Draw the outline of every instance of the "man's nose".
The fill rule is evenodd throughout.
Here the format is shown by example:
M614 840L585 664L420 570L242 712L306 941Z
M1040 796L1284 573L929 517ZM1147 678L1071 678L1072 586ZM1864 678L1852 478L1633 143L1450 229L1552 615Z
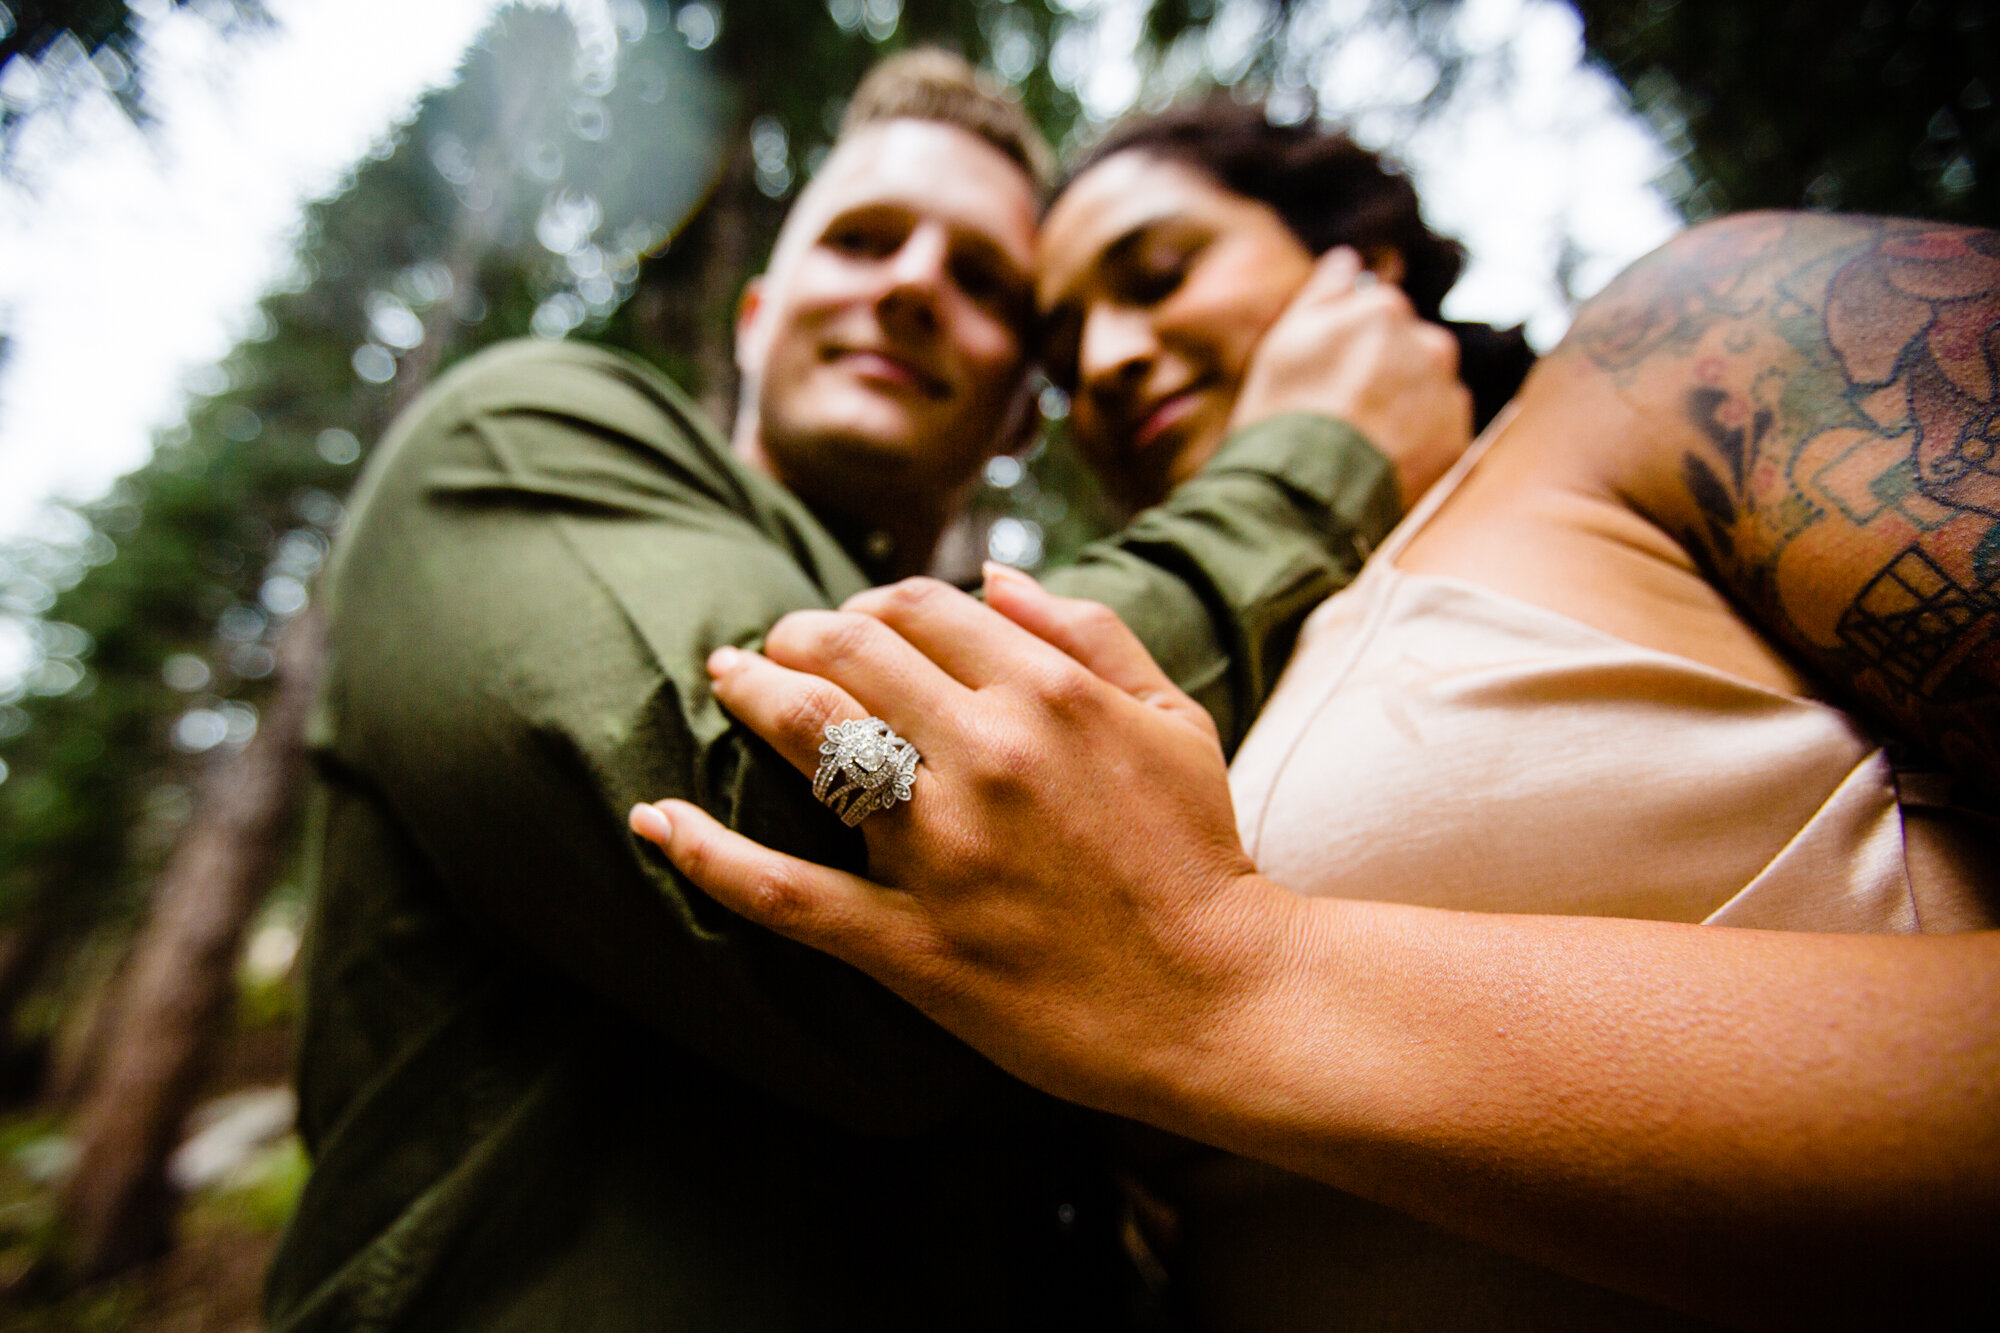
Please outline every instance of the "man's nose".
M1080 336L1077 371L1079 388L1098 393L1117 392L1144 377L1158 353L1158 342L1150 319L1143 310L1103 303L1091 308L1086 314Z
M920 225L911 231L889 260L882 300L885 310L934 317L936 304L948 276L949 251L948 242L940 227Z

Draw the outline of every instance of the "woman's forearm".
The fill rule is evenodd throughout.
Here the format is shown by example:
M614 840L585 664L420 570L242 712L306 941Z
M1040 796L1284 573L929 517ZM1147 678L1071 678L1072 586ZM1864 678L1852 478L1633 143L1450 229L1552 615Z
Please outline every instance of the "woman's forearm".
M1930 1292L1979 1280L2000 1234L2000 935L1924 938L1801 935L1610 919L1476 915L1379 903L1295 899L1298 916L1269 934L1286 961L1219 1006L1213 1028L1230 1039L1150 1063L1181 1072L1166 1088L1142 1076L1126 1112L1320 1180L1574 1275L1707 1314L1753 1323L1787 1322L1814 1307L1839 1321L1877 1302L1908 1302L1913 1271Z

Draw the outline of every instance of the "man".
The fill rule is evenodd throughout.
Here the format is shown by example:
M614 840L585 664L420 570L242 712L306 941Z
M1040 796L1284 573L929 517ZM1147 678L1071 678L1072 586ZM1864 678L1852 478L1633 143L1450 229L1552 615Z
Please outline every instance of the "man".
M716 646L752 644L776 618L923 567L957 500L988 456L1020 433L1038 150L1018 109L979 90L958 61L929 53L886 63L858 91L838 145L788 218L766 274L745 293L737 335L746 399L728 449L676 388L646 366L574 344L504 346L448 375L389 435L363 484L329 582L329 677L313 736L322 784L316 826L321 880L309 948L300 1076L301 1126L316 1168L272 1272L267 1308L273 1329L1014 1328L1113 1327L1124 1307L1114 1200L1066 1109L1012 1082L856 972L740 922L702 898L624 828L634 801L682 794L759 839L820 861L860 868L863 845L774 754L731 723L712 700L702 663ZM1344 427L1296 418L1243 432L1169 505L1146 515L1057 586L1114 605L1235 736L1269 687L1303 616L1394 518L1398 487L1385 460Z

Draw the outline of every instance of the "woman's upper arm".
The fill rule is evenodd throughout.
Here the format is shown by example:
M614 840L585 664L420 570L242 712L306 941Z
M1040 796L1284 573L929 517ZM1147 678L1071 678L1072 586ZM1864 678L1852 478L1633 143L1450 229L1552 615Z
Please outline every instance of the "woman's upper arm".
M1755 625L1832 687L1974 778L2000 779L2000 408L2000 233L1910 220L1759 214L1695 228L1640 263L1585 306L1560 353L1609 376L1640 421L1648 456L1635 467L1634 503L1674 536Z

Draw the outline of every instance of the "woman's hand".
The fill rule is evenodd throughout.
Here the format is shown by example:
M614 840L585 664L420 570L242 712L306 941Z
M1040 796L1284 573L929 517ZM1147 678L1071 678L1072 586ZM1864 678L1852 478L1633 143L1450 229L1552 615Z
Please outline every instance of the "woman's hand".
M1237 837L1221 752L1209 717L1165 678L1133 635L1103 606L1049 596L1023 575L989 570L989 608L939 582L918 579L860 594L841 612L797 612L773 627L764 656L724 649L710 662L717 698L804 773L814 772L826 724L872 714L883 719L922 754L911 801L863 821L876 883L767 851L678 800L634 809L633 829L659 844L691 880L745 917L860 966L1026 1080L1077 1100L1142 1115L1217 1041L1255 1040L1241 1025L1281 1020L1270 1002L1282 971L1267 935L1280 931L1295 901L1255 875Z
M1470 442L1472 409L1470 393L1458 379L1457 343L1445 329L1419 319L1403 291L1387 281L1365 281L1358 254L1342 246L1321 257L1312 277L1263 336L1247 370L1229 423L1232 430L1287 412L1313 412L1343 420L1362 432L1395 466L1405 506L1410 505L1457 460Z

